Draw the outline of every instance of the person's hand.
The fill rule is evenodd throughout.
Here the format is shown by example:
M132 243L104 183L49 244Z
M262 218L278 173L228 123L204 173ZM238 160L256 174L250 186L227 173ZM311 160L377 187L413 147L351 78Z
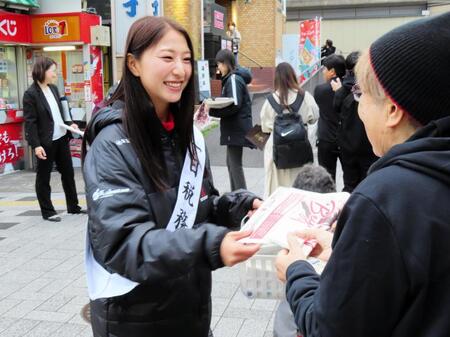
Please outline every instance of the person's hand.
M306 260L307 256L303 253L303 242L296 237L293 233L289 233L287 238L289 247L289 249L284 249L280 251L277 255L275 263L276 268L277 272L277 276L282 282L286 282L286 272L289 266L294 262L300 260Z
M220 249L220 255L224 264L227 266L232 266L238 263L246 260L252 256L260 249L260 245L256 244L247 244L239 243L238 240L242 239L249 236L253 231L234 231L226 234L221 244Z
M79 129L78 125L75 123L73 123L69 126L75 129Z
M255 198L253 201L252 205L252 209L248 211L247 216L248 217L250 218L258 208L262 205L263 201L261 199Z
M306 241L314 240L318 243L314 247L309 255L320 259L324 261L328 261L331 255L332 251L331 245L333 238L333 233L322 229L309 228L309 229L302 230L295 233L298 237Z
M342 84L339 78L338 77L334 80L331 80L330 85L331 83L332 90L335 92L342 87Z
M43 147L41 146L39 146L34 149L36 157L42 160L46 160L47 158L46 153Z

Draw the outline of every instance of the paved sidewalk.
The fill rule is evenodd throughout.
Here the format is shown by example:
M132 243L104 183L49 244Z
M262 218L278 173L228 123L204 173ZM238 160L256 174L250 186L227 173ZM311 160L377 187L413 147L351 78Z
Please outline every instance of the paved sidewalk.
M41 218L34 191L34 172L25 171L0 177L0 266L0 337L27 336L57 337L74 336L92 336L90 326L81 318L80 311L88 301L83 262L85 235L86 215L70 215L65 212L65 202L58 173L52 176L52 199L63 220L59 223L46 222ZM216 337L267 337L272 336L272 323L277 301L271 300L250 300L243 296L239 289L239 267L221 269L213 273L213 286L212 297L213 307L212 328ZM263 168L247 168L245 172L249 189L257 194L263 195ZM212 168L216 187L222 192L229 190L228 174L226 168L217 166ZM80 170L76 169L77 186L81 205L85 205L84 190Z

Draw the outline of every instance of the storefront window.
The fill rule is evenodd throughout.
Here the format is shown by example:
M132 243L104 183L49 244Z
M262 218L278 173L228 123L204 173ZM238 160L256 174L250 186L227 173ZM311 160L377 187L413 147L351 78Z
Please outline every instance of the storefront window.
M15 47L10 47L0 46L0 110L9 109L18 109L18 98L17 75L16 60Z

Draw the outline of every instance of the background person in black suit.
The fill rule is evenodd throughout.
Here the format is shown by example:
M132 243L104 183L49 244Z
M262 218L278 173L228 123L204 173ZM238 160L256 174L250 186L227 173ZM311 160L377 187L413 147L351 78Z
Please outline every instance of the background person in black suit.
M322 63L323 65L323 60L327 57L335 53L336 52L336 48L337 47L333 46L333 41L329 39L327 39L325 45L321 47L321 55Z
M61 221L56 212L50 198L51 192L50 179L54 161L61 175L62 183L65 194L68 213L76 214L85 212L79 208L69 144L69 136L67 130L60 126L64 121L63 110L57 87L53 84L57 78L55 61L47 57L43 57L38 59L33 68L32 75L34 82L23 95L23 106L25 122L25 135L37 158L37 171L35 187L42 215L44 219L57 222ZM78 128L78 126L71 121L71 127Z
M356 84L356 80L354 72L354 68L358 60L360 53L356 51L349 54L345 60L347 72L342 82L337 77L336 81L331 82L332 87L335 92L334 101L334 107L339 116L339 127L337 133L337 142L340 149L340 156L343 172L344 187L343 191L351 193L362 180L367 176L367 172L369 168L378 158L373 152L372 147L368 139L363 123L358 115L358 104L361 93Z
M339 121L339 116L333 105L334 95L330 82L342 77L346 74L345 60L341 55L332 54L323 61L323 76L326 83L317 86L314 91L314 99L319 107L318 138L318 161L320 165L326 168L335 181L336 177L336 171L337 159L340 158L340 150L337 141L337 133Z

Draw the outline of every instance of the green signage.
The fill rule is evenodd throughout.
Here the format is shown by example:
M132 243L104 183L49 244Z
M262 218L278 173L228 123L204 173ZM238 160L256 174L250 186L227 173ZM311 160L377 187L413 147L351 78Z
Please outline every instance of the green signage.
M20 5L29 7L33 7L38 8L40 7L38 1L39 0L3 0L3 2L7 3Z

